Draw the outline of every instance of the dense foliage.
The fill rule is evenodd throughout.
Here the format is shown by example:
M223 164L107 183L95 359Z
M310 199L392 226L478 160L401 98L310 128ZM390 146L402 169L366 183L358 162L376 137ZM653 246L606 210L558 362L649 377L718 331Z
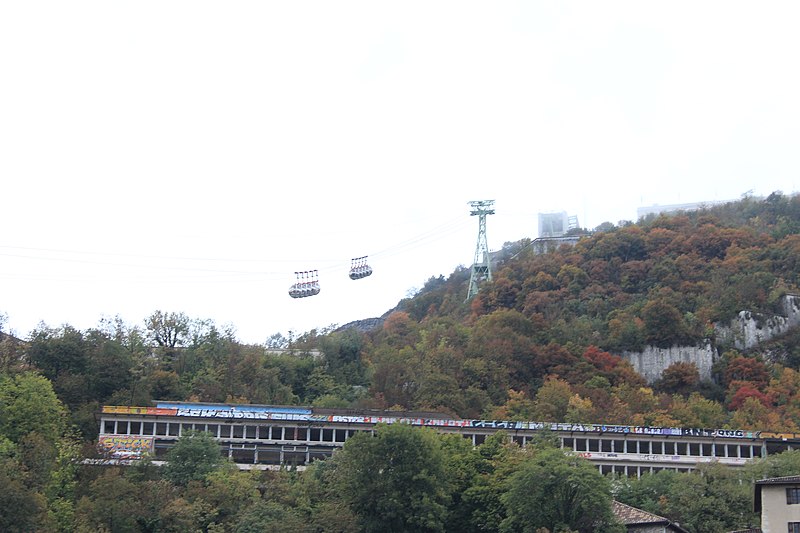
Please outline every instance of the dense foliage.
M694 212L648 218L637 223L604 224L573 246L535 255L528 240L506 244L498 254L493 278L472 301L464 302L470 270L460 267L448 277L431 278L416 295L404 300L372 332L332 328L287 338L277 333L262 346L238 343L234 330L179 313L156 311L138 326L107 318L88 331L42 324L23 339L4 334L5 315L0 315L0 464L0 528L4 531L186 531L255 531L285 529L328 531L334 522L340 530L522 531L522 523L582 531L595 526L572 522L555 508L530 517L518 498L535 497L529 481L543 469L574 468L576 484L582 483L579 464L558 464L545 448L517 449L497 437L476 448L436 435L388 428L375 439L346 447L336 459L316 466L307 473L238 473L211 456L204 469L177 468L193 462L178 459L172 469L158 470L146 464L126 470L77 465L76 459L92 455L98 430L95 416L101 405L147 405L156 399L394 409L430 409L460 417L800 431L800 334L798 330L746 352L714 339L715 325L724 324L744 309L764 318L778 313L781 296L800 292L800 197L775 194L764 200L750 199ZM712 531L698 518L712 514L727 528L743 527L753 522L746 493L749 481L763 474L800 473L798 461L786 459L783 463L738 471L710 470L703 476L664 473L656 480L616 482L610 486L619 499L680 521L693 532ZM711 381L703 381L692 364L678 364L665 370L658 382L647 384L620 355L647 346L693 345L712 342L719 355ZM411 461L410 442L424 455L412 458L425 469L396 470L378 487L370 476L386 459L388 446L397 446L398 461ZM603 493L581 498L587 505L604 507L607 495L603 479L591 485ZM391 503L412 484L420 491L405 508ZM202 436L185 447L189 457L203 453ZM358 471L354 464L374 460L372 472ZM717 511L725 507L738 509L738 515Z

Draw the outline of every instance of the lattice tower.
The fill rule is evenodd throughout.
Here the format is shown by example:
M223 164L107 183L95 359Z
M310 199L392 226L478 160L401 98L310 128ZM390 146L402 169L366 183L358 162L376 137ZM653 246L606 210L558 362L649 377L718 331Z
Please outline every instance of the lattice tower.
M496 213L493 208L494 200L483 200L481 201L470 201L469 203L472 208L471 216L479 216L479 228L478 237L474 259L472 267L467 297L467 302L476 295L479 289L479 283L485 280L491 281L492 280L490 259L486 233L486 216Z

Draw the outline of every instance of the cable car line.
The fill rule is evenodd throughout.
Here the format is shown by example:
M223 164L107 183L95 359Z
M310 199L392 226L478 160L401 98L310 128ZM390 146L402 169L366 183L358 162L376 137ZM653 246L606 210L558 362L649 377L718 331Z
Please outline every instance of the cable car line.
M110 267L123 270L114 274L118 282L122 281L134 283L215 283L274 281L286 278L286 270L259 269L258 264L265 265L295 261L284 257L276 259L258 259L248 258L238 259L165 256L129 253L103 252L0 244L0 257L46 263L69 263ZM367 263L367 258L387 259L453 235L470 224L469 219L459 217L447 221L420 234L381 249L372 254L353 257L349 266L341 259L318 259L307 263L322 263L323 267L295 272L295 280L290 289L290 297L301 298L320 294L320 274L346 274L352 280L359 280L372 275L374 267ZM32 268L22 277L29 279L60 280L67 282L90 282L98 279L97 273L89 269L66 278L65 274L46 267L42 269ZM0 279L10 279L8 274L0 266ZM202 267L201 262L216 263ZM236 268L237 264L246 268ZM175 273L168 276L167 271ZM234 268L224 268L229 265Z

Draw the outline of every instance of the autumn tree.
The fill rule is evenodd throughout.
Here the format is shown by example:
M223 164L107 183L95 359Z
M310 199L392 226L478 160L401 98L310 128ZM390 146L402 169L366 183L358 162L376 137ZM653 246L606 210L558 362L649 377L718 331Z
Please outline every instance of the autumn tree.
M699 371L695 363L677 362L664 369L661 376L654 384L654 388L659 391L669 394L678 394L686 396L692 392L696 391L700 381Z
M667 348L684 342L686 338L686 329L683 322L683 316L679 309L666 300L656 299L648 302L642 309L642 319L644 323L645 341L649 344L662 348Z

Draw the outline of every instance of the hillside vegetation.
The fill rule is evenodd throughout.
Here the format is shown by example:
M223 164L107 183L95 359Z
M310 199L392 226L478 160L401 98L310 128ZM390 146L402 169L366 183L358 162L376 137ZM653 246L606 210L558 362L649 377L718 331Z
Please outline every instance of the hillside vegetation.
M308 332L297 338L270 337L268 347L291 348L295 354L319 349L321 358L275 354L264 346L239 344L234 331L222 330L211 321L191 318L182 313L156 311L139 326L107 319L91 330L80 331L70 326L36 328L22 342L7 336L0 345L0 370L7 373L33 368L48 380L87 440L96 434L94 414L101 404L144 405L155 399L311 405L330 407L436 409L454 416L653 425L675 425L800 431L800 354L796 332L746 354L721 345L713 381L702 382L691 364L673 365L650 388L618 354L652 346L693 345L712 338L715 323L726 323L743 309L769 316L779 312L778 302L785 293L800 293L800 197L774 194L763 200L754 198L693 212L649 218L638 223L602 224L603 229L548 254L533 254L527 240L506 244L497 255L493 278L471 302L464 302L470 269L459 268L448 277L431 278L415 296L404 300L375 328L366 332L351 329Z
M695 345L714 340L715 324L726 324L742 310L771 317L784 294L800 294L800 197L774 194L763 200L754 198L693 212L649 218L638 223L604 224L571 247L534 255L528 240L506 244L496 256L493 277L470 302L465 301L470 270L460 267L448 277L431 278L417 294L403 301L367 332L352 328L309 331L294 339L275 334L264 346L239 343L233 330L178 312L156 311L137 326L112 318L88 330L42 325L21 339L2 334L5 316L0 314L0 479L4 487L0 528L9 531L258 531L279 524L312 531L362 531L382 529L382 520L368 514L375 507L348 466L376 457L361 458L354 447L330 465L314 467L307 476L234 473L222 462L195 480L154 470L146 464L128 471L78 466L77 459L94 455L100 405L147 405L156 400L312 405L319 407L437 410L453 417L786 431L800 432L800 331L796 330L746 353L714 343L719 356L711 380L701 381L696 366L684 363L667 368L657 382L648 385L619 354L649 346ZM524 453L498 437L475 449L431 434L411 436L387 430L387 440L422 441L432 457L425 457L430 492L420 496L424 510L405 517L402 504L395 509L397 529L444 531L448 522L458 531L517 531L530 519L521 497L530 493L525 472L564 467L543 443ZM716 511L698 508L695 519L685 488L723 480L727 485L716 506L741 508L749 497L741 479L712 469L701 480L665 472L653 487L644 481L618 484L614 490L622 500L680 520L694 531L716 531L697 518ZM796 472L796 456L771 471L757 465L744 478ZM748 512L724 517L725 527L747 526L755 517Z

